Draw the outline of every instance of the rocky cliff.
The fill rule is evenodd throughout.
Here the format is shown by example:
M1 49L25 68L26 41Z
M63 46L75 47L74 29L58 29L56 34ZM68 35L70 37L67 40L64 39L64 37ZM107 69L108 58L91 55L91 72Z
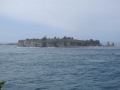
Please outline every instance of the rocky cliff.
M24 40L19 40L17 46L22 47L65 47L64 42L60 42L56 43L52 42L37 42Z
M69 39L44 39L46 40L38 39L27 39L25 40L19 40L17 45L19 46L17 47L71 47L86 46L100 46L101 45L99 41L100 40L95 40L95 41L91 39L92 40L85 40L87 41L83 40L75 40L71 39L73 40Z
M19 40L17 46L22 47L42 47L43 45L43 43L39 43L32 41L23 40Z

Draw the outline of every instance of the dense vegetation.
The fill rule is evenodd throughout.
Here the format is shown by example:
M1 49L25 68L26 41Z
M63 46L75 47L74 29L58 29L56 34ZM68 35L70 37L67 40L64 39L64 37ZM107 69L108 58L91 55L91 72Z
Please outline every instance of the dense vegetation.
M2 85L6 82L5 81L1 81L3 82L0 82L0 90L2 89Z
M50 43L54 44L55 47L59 46L58 45L58 43L64 43L64 46L68 46L68 42L70 46L100 46L101 45L99 40L91 40L93 39L87 40L79 40L75 39L72 37L68 37L64 36L63 38L56 37L52 38L47 38L46 36L41 39L33 39L35 38L31 39L26 39L26 41L30 42L43 43L43 47L46 47L46 43Z

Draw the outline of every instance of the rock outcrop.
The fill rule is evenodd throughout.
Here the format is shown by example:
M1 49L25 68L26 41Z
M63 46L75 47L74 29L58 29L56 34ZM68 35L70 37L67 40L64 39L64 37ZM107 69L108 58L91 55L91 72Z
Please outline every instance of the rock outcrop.
M91 39L92 40L88 40L84 41L86 40L81 40L67 39L48 39L44 40L40 39L28 39L24 40L19 40L17 46L20 47L72 47L87 46L100 46L101 45L99 41L100 40L95 40L95 41Z
M17 46L22 47L42 47L43 45L43 43L38 43L33 41L23 40L19 40Z
M107 42L107 46L114 46L114 42Z

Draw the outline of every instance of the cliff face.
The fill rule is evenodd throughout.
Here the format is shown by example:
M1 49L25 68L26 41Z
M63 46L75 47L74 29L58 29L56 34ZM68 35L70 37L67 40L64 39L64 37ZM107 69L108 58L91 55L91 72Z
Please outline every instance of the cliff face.
M42 47L43 45L43 43L39 43L31 41L23 40L19 40L17 46L22 47Z
M24 40L19 40L17 46L22 47L65 47L64 42L57 43L51 42L37 42Z
M75 42L71 41L73 42L67 41L60 42L62 41L59 42L58 40L57 42L55 41L50 42L44 41L40 41L40 42L33 40L19 40L17 45L19 46L17 47L72 47L85 46L100 46L100 43L94 44L94 41L92 44L91 42L87 43L86 41L82 42L78 41L80 42Z

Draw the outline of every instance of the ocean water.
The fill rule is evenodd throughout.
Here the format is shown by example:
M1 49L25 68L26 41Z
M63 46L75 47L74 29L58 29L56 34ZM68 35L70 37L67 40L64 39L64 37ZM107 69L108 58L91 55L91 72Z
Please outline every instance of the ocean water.
M120 47L91 47L71 48L18 48L15 46L0 46L0 81L5 80L3 81L7 81L3 86L2 90L120 90Z

